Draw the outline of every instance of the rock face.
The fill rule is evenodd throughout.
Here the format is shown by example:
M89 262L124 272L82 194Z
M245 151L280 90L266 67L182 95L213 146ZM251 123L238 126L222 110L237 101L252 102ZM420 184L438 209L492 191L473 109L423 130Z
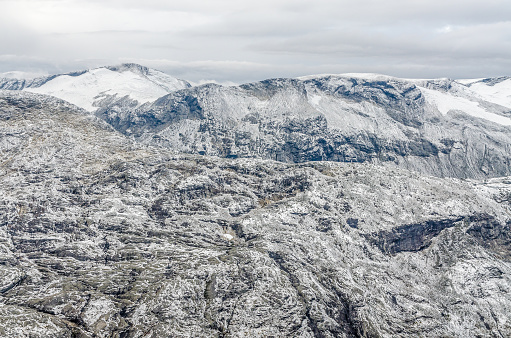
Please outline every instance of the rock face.
M376 163L388 162L400 167L439 177L479 178L511 175L511 115L511 100L505 95L511 95L511 80L506 78L499 80L464 84L449 80L407 80L378 76L320 76L297 79L274 79L239 86L225 87L211 84L170 93L151 104L146 104L135 109L121 102L103 106L96 111L97 115L109 123L116 129L145 143L188 153L220 156L228 158L264 158L290 163L301 163L309 161L365 162Z
M507 337L511 335L511 277L509 225L511 181L505 177L482 182L425 176L387 164L318 162L286 163L250 158L233 159L173 153L164 148L135 143L98 118L61 100L33 94L3 91L0 95L0 336L11 337L249 337L272 336L309 337L391 337L456 336ZM209 86L174 93L145 108L175 107L146 117L138 110L139 122L132 121L125 130L121 118L115 128L144 137L160 127L160 134L185 120L200 125L209 115L201 91L258 93L262 100L274 89L273 100L283 89L270 83L236 88ZM410 105L424 105L424 99L416 87L407 91ZM305 83L293 80L284 87L296 90ZM403 116L400 125L421 129ZM281 116L279 125L297 126ZM504 128L492 125L496 135L504 135ZM471 128L484 132L483 122ZM389 112L396 103L389 99ZM318 114L317 121L328 119Z

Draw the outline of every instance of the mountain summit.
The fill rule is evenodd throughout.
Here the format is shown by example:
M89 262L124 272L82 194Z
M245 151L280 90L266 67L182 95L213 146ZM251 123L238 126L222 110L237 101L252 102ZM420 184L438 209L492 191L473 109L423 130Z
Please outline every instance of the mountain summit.
M144 103L151 102L173 91L191 87L187 81L177 79L165 73L133 63L129 63L116 66L108 66L82 71L56 75L29 80L0 79L0 89L8 89L23 90L35 93L51 95L69 102L89 111L95 111L99 106L109 103L125 104L128 100L130 107L136 107Z

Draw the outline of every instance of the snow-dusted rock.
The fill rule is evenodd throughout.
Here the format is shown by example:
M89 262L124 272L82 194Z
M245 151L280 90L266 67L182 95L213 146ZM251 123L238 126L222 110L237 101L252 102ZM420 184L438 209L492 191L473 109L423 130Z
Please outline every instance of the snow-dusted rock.
M349 74L312 76L295 79L274 79L248 84L226 87L210 84L171 93L151 103L135 108L120 104L107 105L97 111L97 115L123 133L134 137L148 144L156 145L182 152L228 157L262 158L294 163L323 160L349 162L391 163L399 167L441 177L478 178L511 175L511 117L505 96L511 94L507 79L496 83L492 91L481 87L490 81L465 84L446 79L432 80L408 80L376 75Z
M167 150L134 143L97 118L61 100L22 92L0 92L0 335L8 337L210 337L277 336L304 337L356 337L489 336L506 337L511 335L511 279L509 222L511 181L503 177L483 182L425 176L393 166L362 163L308 162L293 164L250 158L226 159L204 156L174 154ZM266 84L257 84L262 106L270 105ZM226 91L225 87L207 86L198 90ZM411 105L419 93L420 89L410 89ZM207 113L191 109L183 115ZM236 95L242 89L230 88ZM298 88L286 85L286 91ZM329 99L311 99L317 103ZM195 107L191 98L187 107Z

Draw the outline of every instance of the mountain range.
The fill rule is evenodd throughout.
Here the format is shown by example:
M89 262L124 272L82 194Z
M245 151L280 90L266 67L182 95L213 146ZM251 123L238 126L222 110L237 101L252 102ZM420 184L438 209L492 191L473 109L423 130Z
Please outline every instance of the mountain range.
M139 65L127 64L28 80L0 79L0 337L409 337L506 337L511 335L511 184L509 163L511 154L511 78L410 80L371 74L319 75L288 79L272 79L234 86L208 84L197 86Z
M293 79L273 79L244 85L227 87L211 84L177 91L135 108L127 102L118 101L97 109L96 114L122 133L142 142L183 152L233 158L242 157L271 159L289 163L314 161L365 162L376 163L389 162L396 166L440 177L479 178L510 175L510 147L511 105L507 103L511 79L505 78L493 83L495 96L489 94L487 82L481 81L467 85L450 80L432 80L416 81L369 75L327 75Z
M375 163L389 162L399 167L441 177L475 178L496 177L510 175L511 77L469 80L414 80L371 74L322 75L290 79L273 79L236 86L223 86L212 84L192 87L190 83L138 65L125 64L117 67L106 67L85 71L30 80L5 79L0 81L0 88L21 90L55 96L94 113L122 133L141 142L181 152L232 158L265 158L290 163L313 161L366 162Z

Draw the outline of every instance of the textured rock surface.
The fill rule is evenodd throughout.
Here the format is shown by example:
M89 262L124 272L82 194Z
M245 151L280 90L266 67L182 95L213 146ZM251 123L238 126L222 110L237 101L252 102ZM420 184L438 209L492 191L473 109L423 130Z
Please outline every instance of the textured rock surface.
M254 159L225 159L193 155L174 155L166 150L133 143L100 120L64 102L47 97L18 93L0 92L0 336L16 337L173 337L180 336L209 337L274 336L315 337L511 336L511 278L509 224L511 181L503 178L482 182L428 177L390 166L354 163L313 162L290 164ZM200 117L200 109L189 109Z
M189 153L212 155L230 158L244 157L269 159L292 163L322 160L348 162L392 163L400 167L439 177L477 178L511 175L511 136L511 120L509 116L511 105L504 106L488 101L466 86L451 80L412 81L386 77L362 78L332 75L292 79L275 79L231 87L224 87L210 84L171 93L152 104L143 105L137 109L120 102L100 108L96 114L124 134L136 137L146 143Z

